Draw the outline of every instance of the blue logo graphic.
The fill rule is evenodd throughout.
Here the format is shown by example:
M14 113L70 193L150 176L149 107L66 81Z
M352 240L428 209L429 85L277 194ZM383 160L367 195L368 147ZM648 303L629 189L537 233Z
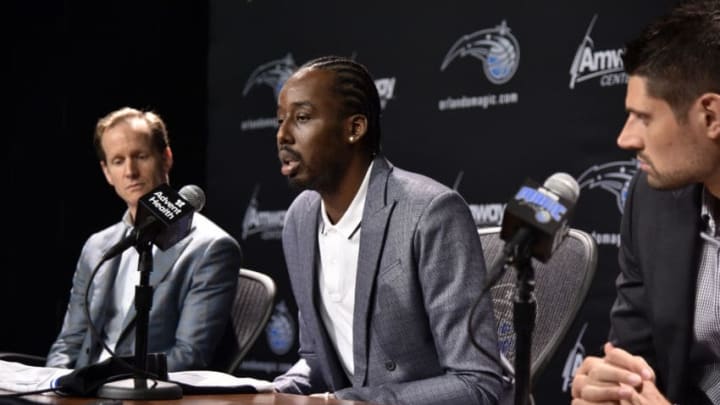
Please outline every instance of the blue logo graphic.
M297 67L292 56L289 52L288 55L280 59L271 61L257 67L252 73L246 82L242 94L246 96L252 88L258 85L266 85L272 88L276 101L282 87L286 80L290 77Z
M288 310L286 303L283 301L277 304L269 322L265 330L268 344L271 351L277 355L284 355L288 353L293 346L296 329L296 325Z
M563 215L567 212L567 208L555 199L544 193L531 187L523 186L514 197L516 200L529 206L535 211L535 218L541 223L547 223L554 219L557 223L561 220Z
M518 68L520 56L519 43L504 20L502 23L494 28L486 29L462 36L449 50L442 63L440 70L444 71L455 59L470 56L482 61L485 75L490 82L498 85L508 82L513 76Z
M594 165L583 172L577 179L581 189L590 189L599 188L608 192L614 195L618 210L622 214L626 198L630 180L637 171L637 161L634 159L624 161L613 161L602 164Z

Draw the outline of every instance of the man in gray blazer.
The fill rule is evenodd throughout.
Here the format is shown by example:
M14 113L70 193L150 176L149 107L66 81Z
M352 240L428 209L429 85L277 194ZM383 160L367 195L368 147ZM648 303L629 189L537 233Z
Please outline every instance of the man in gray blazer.
M110 355L103 347L103 343L120 356L134 355L136 310L134 304L134 287L138 284L137 251L131 248L103 264L92 281L88 294L90 316L93 324L100 333L100 340L93 334L85 312L85 292L93 270L99 264L104 253L131 232L139 198L164 183L168 185L173 159L165 124L157 114L125 107L112 112L98 121L94 140L101 167L108 182L128 206L121 221L90 236L83 248L74 274L69 303L61 330L47 357L47 366L77 368L105 359ZM241 250L236 240L202 214L194 213L190 233L166 251L153 247L153 267L148 284L154 288L148 328L148 353L166 353L168 371L208 368L227 325L241 261Z
M372 77L362 65L342 57L325 57L308 62L287 80L279 96L277 141L282 174L287 176L291 185L309 190L300 193L288 210L283 231L284 254L299 311L301 359L287 372L274 380L276 391L318 395L383 404L496 404L504 388L490 297L481 297L479 311L485 315L471 326L479 347L475 348L468 333L468 315L487 279L481 245L468 206L458 193L427 177L396 168L380 153L380 102Z

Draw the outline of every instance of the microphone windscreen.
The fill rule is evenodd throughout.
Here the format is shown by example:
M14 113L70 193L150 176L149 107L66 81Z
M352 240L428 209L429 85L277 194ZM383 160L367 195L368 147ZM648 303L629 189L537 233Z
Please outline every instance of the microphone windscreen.
M195 212L201 211L204 206L206 201L206 197L204 191L197 185L190 184L186 185L179 190L179 194L193 206Z
M557 172L546 179L546 180L542 186L552 191L563 198L574 204L577 200L579 196L580 190L579 184L577 182L571 175L561 172Z

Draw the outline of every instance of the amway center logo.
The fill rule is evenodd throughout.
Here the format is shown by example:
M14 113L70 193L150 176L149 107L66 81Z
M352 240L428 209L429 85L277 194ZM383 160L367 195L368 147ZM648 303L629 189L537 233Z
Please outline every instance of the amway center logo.
M490 82L496 84L502 84L508 82L513 76L518 68L520 56L519 43L504 20L500 25L493 28L485 29L463 36L454 43L443 60L440 70L443 71L455 60L462 57L471 56L481 61L485 75Z
M600 86L605 87L624 84L627 84L627 76L625 72L622 57L625 50L621 48L606 50L595 50L595 43L590 35L593 29L598 16L596 13L593 17L586 31L585 35L577 49L570 68L570 77L569 88L574 89L577 84L594 78L599 77Z
M259 185L256 185L253 191L250 202L244 216L242 224L242 240L246 240L250 236L256 234L260 234L261 238L265 240L277 240L281 239L282 230L284 225L284 218L287 210L267 211L260 211L258 198L259 190Z
M389 77L385 78L379 78L374 81L379 95L381 105L381 109L384 110L389 100L391 100L394 96L394 91L395 87L396 79L395 77Z
M498 226L502 223L505 208L507 204L505 203L486 203L484 204L468 204L474 221L478 228ZM453 190L458 191L461 182L464 175L464 171L460 171L457 176L452 186Z

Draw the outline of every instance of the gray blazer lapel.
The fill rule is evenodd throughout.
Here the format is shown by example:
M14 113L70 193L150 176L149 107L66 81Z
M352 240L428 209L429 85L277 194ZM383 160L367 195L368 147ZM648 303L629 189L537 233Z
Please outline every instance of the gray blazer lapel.
M165 251L157 250L154 255L153 260L153 268L151 273L149 282L152 287L156 287L159 283L165 279L169 272L173 267L180 255L190 243L193 238L191 233L189 236L183 239Z
M104 327L105 317L105 310L107 303L111 296L112 290L118 270L120 261L120 255L103 264L97 272L93 281L93 285L89 291L90 296L88 297L89 303L89 308L90 316L94 326L100 330Z
M111 298L113 288L120 264L121 255L118 255L103 263L95 275L89 293L89 310L91 319L94 325L100 330L104 327L105 317L105 310L107 303ZM111 234L102 243L102 248L103 252L120 242L125 236L127 229L123 224L116 224Z
M299 260L295 271L299 270L305 273L300 275L297 279L302 281L300 288L302 296L308 300L306 308L311 307L316 310L311 314L304 314L307 320L309 315L316 321L317 309L312 299L317 283L317 276L315 259L317 250L317 233L320 211L320 200L319 198L308 205L305 214L299 224L298 234L302 235L298 241Z
M361 237L359 251L353 323L354 357L354 363L353 386L364 386L367 372L367 345L369 322L369 306L382 253L385 242L386 229L396 201L388 201L388 178L393 168L383 157L377 157L374 162L361 224Z
M119 255L102 264L96 273L92 281L92 284L88 292L88 310L93 327L101 333L105 326L106 318L106 310L108 303L112 298L112 291L118 271L121 258ZM96 358L98 350L96 334L88 333L78 354L77 364L84 365L88 363L89 359ZM113 246L121 240L125 235L125 227L117 226L116 231L102 243L107 246Z

